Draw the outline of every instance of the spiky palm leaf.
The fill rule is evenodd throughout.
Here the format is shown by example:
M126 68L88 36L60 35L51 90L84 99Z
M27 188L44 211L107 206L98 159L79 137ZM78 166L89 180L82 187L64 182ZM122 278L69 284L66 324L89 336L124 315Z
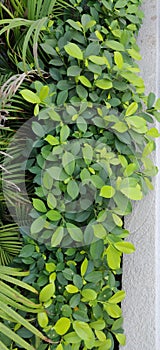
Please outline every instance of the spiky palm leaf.
M38 292L32 287L26 283L19 280L18 278L21 276L25 276L29 274L28 272L21 272L19 269L1 266L0 267L0 332L6 336L14 342L20 345L23 349L28 350L35 350L35 348L27 342L14 331L9 327L7 327L3 320L6 320L20 325L24 327L28 330L34 335L45 342L51 343L50 339L46 337L26 319L18 313L18 310L23 310L30 314L36 314L43 311L43 307L41 304L37 304L24 297L22 293L12 288L10 285L17 286L24 290L28 290L33 293L38 294ZM6 349L5 345L1 339L0 343L1 349Z

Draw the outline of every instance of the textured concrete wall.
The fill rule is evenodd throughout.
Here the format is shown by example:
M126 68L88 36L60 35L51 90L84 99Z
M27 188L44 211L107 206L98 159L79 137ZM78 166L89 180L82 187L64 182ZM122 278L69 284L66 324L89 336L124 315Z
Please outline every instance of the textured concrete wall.
M160 201L160 176L155 179L155 191L151 193L142 201L134 206L133 214L127 218L125 226L130 230L131 235L128 239L135 244L136 248L135 254L124 256L123 269L123 287L127 294L126 300L122 303L124 319L124 327L127 338L127 345L121 349L130 350L159 350L160 348L160 266L158 254L160 258L160 249L158 245L159 218L157 205ZM159 95L158 63L160 58L158 55L158 22L159 4L160 0L145 0L142 6L145 16L139 36L138 41L143 59L140 64L141 74L145 81L146 89L146 93L152 91ZM155 156L156 163L160 163L158 153L160 154L160 147L158 143L157 150ZM160 210L160 202L159 204L159 212ZM156 196L158 190L159 194Z

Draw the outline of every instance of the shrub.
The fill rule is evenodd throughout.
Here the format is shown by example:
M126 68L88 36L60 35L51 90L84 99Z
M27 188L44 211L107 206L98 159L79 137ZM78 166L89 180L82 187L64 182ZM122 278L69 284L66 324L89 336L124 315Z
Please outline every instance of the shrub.
M71 1L73 11L68 10L53 22L47 19L39 40L38 57L29 56L27 63L39 69L39 75L31 83L20 89L20 98L30 103L31 111L27 110L29 122L22 128L22 132L31 126L27 143L23 146L26 153L23 159L23 169L27 170L33 186L29 195L33 205L30 213L31 227L20 229L31 237L25 238L26 246L21 250L20 258L23 263L30 266L31 273L30 282L40 290L40 301L46 309L37 318L37 323L54 342L49 348L58 350L99 349L115 349L116 341L125 346L125 337L122 327L122 315L120 304L126 293L120 289L119 276L121 272L121 254L134 252L134 245L124 239L130 234L124 227L123 217L132 212L132 201L141 200L152 187L151 178L158 172L149 156L155 148L154 138L159 136L158 130L154 127L154 121L160 119L160 100L155 101L155 95L151 93L145 97L143 80L139 75L139 69L136 61L141 59L136 41L136 37L144 14L138 9L141 2L137 0L99 1ZM11 161L8 157L4 165L6 169L18 164L17 153ZM20 141L18 132L9 150ZM22 70L27 57L23 54L23 62L16 64ZM31 247L36 245L32 239L40 243L36 251ZM48 81L43 80L46 72ZM30 257L30 249L34 256ZM10 29L13 23L10 19ZM22 176L22 183L26 180Z

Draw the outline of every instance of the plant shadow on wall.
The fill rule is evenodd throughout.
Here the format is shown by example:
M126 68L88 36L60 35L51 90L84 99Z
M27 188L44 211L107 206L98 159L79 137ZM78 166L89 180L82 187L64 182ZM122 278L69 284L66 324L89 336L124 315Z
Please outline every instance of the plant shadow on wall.
M2 47L7 49L6 65L1 53L1 107L4 117L4 124L1 128L1 140L7 139L7 144L3 142L3 169L3 194L5 198L4 213L7 209L19 226L23 246L18 257L14 258L13 266L31 272L17 277L18 288L25 288L23 305L18 317L29 315L27 326L20 317L17 325L13 326L13 316L9 313L10 318L5 319L0 329L3 348L18 348L45 350L78 350L83 349L114 350L125 343L121 303L125 296L120 284L122 253L130 254L135 250L134 246L124 239L130 234L123 226L123 217L132 213L132 201L141 200L153 187L151 181L157 170L150 157L155 148L155 138L160 136L153 123L160 120L160 99L156 100L152 92L145 97L143 80L139 75L139 69L136 61L141 59L136 41L136 37L144 14L138 9L141 2L137 0L99 1L80 1L70 0L67 5L62 1L52 1L47 9L44 1L17 1L6 7L5 1L1 5L0 33L2 40ZM26 310L26 304L31 302L37 311L35 317L30 318L31 310ZM5 333L6 320L9 328L14 331L14 339L12 332L7 344ZM9 293L4 302L18 311L18 305L7 299ZM35 332L35 328L31 328L31 322L34 327L42 329L47 338ZM7 224L10 230L16 227L9 218ZM2 227L2 238L7 235L7 226ZM33 289L39 293L36 297L32 295ZM21 345L25 338L29 345ZM21 338L21 343L17 341L16 334ZM9 237L6 245L10 247ZM15 246L16 241L12 235Z

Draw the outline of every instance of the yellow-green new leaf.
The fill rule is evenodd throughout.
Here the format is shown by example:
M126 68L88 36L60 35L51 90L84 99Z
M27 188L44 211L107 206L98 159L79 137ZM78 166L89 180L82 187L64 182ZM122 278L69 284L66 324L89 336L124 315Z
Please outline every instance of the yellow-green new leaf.
M71 323L70 319L69 319L65 317L61 317L56 323L54 327L55 330L57 334L62 335L64 335L69 330Z
M38 313L37 317L38 323L40 326L40 327L45 328L48 324L48 320L49 322L48 317L48 316L46 312L45 311L43 312Z
M113 85L111 81L106 79L100 79L96 81L95 84L97 87L103 90L111 89Z
M125 114L126 116L130 116L134 114L137 110L138 108L138 104L135 102L134 102L130 104L127 109Z
M135 250L135 248L133 244L129 242L123 241L115 243L114 242L114 247L120 251L121 252L126 254L130 254L134 252Z
M108 302L111 303L115 304L119 303L124 299L126 295L125 291L121 290L121 291L116 292L113 296L108 299Z
M126 336L124 334L118 333L114 333L114 334L120 345L125 346L126 342Z
M50 298L54 296L55 291L55 287L54 283L51 283L49 284L44 287L43 288L40 293L39 300L40 298L40 302L47 302Z
M77 287L71 284L69 284L65 287L68 293L73 294L77 293L79 291Z
M72 57L76 58L80 60L83 60L83 53L79 47L79 46L73 43L70 43L66 45L65 44L64 48L68 55Z
M115 246L110 245L109 246L106 251L107 255L107 261L108 265L111 269L115 270L120 268L121 258L122 253L115 248L113 247Z
M111 198L113 197L115 193L115 189L111 186L106 186L108 185L102 187L100 192L100 196L106 198Z
M123 63L123 57L121 53L117 51L115 51L114 54L114 60L116 64L119 69L122 69L123 65L124 61Z
M112 318L117 318L121 317L122 311L120 307L116 304L105 303L104 306L105 311L110 315L108 316L114 317Z

